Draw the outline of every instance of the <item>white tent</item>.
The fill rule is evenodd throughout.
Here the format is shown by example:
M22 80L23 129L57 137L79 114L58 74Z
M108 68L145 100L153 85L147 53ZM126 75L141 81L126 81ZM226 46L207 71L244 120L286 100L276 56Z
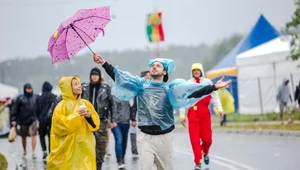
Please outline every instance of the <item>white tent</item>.
M279 105L276 100L276 96L278 88L282 83L284 78L289 79L290 81L290 91L293 98L294 89L298 84L300 77L300 69L296 67L300 66L300 61L292 61L291 59L287 59L289 52L290 47L287 39L283 37L279 37L243 53L237 56L238 80L239 112L243 114L251 114L264 113L279 112Z
M0 83L0 100L2 100L6 98L6 97L10 97L11 98L16 97L19 93L18 88L4 84Z

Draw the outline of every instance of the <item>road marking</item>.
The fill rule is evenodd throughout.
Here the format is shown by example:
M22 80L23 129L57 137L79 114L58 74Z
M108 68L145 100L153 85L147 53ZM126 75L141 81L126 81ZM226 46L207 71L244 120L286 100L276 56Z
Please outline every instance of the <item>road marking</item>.
M232 170L258 170L254 168L249 166L232 160L222 157L215 155L210 154L209 157L214 159L211 159L211 162L213 162L222 166L228 168ZM193 156L193 152L189 149L185 148L178 148L173 150L176 152L177 152L188 155Z
M224 167L229 169L230 170L240 170L234 167L229 164L221 162L222 161L214 160L209 160L212 162ZM192 156L194 155L190 152L188 152L180 150L174 149L174 151L179 153L191 156Z
M254 168L249 166L235 161L222 157L215 155L211 155L209 156L215 158L213 159L218 159L224 162L232 164L239 167L239 168L243 168L243 170L258 170Z

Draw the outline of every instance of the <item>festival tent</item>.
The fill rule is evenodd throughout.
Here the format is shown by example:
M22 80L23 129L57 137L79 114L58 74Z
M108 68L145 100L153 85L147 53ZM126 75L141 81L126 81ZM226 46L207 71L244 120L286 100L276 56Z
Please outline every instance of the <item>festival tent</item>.
M289 56L290 48L289 40L285 37L279 37L257 47L238 55L237 59L238 75L238 82L239 112L244 114L270 113L279 111L279 105L276 99L277 94L279 86L283 84L283 79L290 79L289 85L291 94L293 98L295 88L298 84L300 77L300 69L297 67L300 65L300 61L293 61L287 58Z
M218 80L223 76L225 76L225 80L231 79L233 81L232 82L228 90L231 92L235 100L235 109L237 112L239 104L238 95L238 83L237 74L236 59L237 55L264 43L268 41L278 37L281 35L267 20L262 14L248 35L243 38L232 50L229 54L228 54L218 63L212 69L207 72L206 77L212 80L214 84Z

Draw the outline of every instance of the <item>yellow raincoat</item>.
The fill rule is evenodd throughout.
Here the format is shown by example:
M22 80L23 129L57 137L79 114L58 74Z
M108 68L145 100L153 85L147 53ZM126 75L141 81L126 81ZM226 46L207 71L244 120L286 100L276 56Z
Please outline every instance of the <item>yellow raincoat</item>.
M48 159L47 169L52 170L96 170L95 143L93 132L99 129L100 123L99 117L93 106L90 102L79 97L76 99L73 94L71 84L73 78L77 79L80 83L79 79L75 77L62 77L59 83L63 100L57 105L54 111L52 119L51 138L51 142L50 146L51 148L51 152ZM92 119L96 127L94 128L86 121L85 117L79 115L77 111L80 105L85 104L88 110L91 114Z
M234 99L230 92L225 88L221 88L217 90L218 95L222 104L223 109L223 113L226 114L233 113L235 111L234 104ZM215 107L214 109L215 113L218 113Z

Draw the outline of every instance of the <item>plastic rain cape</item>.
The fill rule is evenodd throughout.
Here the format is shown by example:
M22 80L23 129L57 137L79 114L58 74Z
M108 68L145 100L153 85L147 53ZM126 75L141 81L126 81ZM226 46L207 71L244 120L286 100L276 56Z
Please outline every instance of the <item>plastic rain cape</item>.
M57 105L54 111L52 119L51 138L50 142L51 152L49 156L47 165L47 169L56 170L69 170L73 169L92 170L96 170L95 143L93 132L99 129L100 124L100 120L98 115L93 106L88 100L84 100L79 97L76 99L73 94L71 86L71 82L74 77L63 77L59 82L63 100ZM80 116L77 112L79 106L85 104L88 110L92 115L93 122L95 123L96 127L94 128L88 123L84 117ZM74 78L76 79L80 82L79 78Z
M128 72L122 71L117 68L114 69L115 75L115 81L112 88L112 94L121 100L124 100L128 101L132 99L137 95L138 119L138 126L147 126L156 125L160 126L162 130L164 130L172 126L174 123L173 109L177 110L183 107L189 108L198 102L202 98L192 98L188 99L188 96L194 92L206 86L203 84L192 83L182 79L177 79L173 81L168 85L163 82L153 82L137 76L134 76Z

